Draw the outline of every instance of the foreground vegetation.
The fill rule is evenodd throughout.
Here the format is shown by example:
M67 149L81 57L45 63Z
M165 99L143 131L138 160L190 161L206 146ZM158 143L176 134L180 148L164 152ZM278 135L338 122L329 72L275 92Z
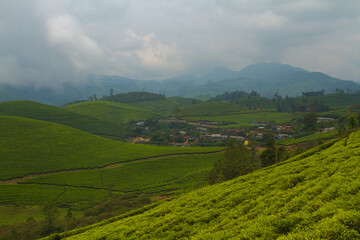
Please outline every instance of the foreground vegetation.
M160 204L155 204L141 210L120 216L86 228L72 231L66 235L71 239L98 239L102 238L111 239L180 239L184 238L201 239L345 239L360 239L359 227L360 215L360 179L358 173L360 169L358 163L360 159L360 130L332 145L328 144L311 151L283 162L229 181L200 189L181 196L170 199Z

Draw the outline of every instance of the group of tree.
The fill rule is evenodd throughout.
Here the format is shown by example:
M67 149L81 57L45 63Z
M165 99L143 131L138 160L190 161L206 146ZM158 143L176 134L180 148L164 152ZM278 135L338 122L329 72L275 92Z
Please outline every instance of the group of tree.
M302 92L302 97L308 97L319 96L323 96L325 92L324 88L323 90L319 91L312 91Z
M237 91L230 92L226 91L223 93L214 97L209 99L208 101L210 102L217 101L227 101L239 99L241 98L245 98L249 96L259 96L257 92L255 91L250 92L252 93L248 93L243 91L235 90Z
M52 239L61 239L57 233L65 232L65 236L68 231L77 228L86 226L124 213L136 209L140 208L152 202L151 200L147 195L127 194L129 195L117 196L113 196L103 203L84 210L84 215L80 217L79 213L74 213L72 208L68 207L65 214L60 213L59 205L54 201L50 201L43 204L42 209L43 218L35 217L37 218L31 217L25 222L21 223L1 225L0 228L0 239L3 240L28 240L39 239L49 235L55 233Z
M225 156L224 158L220 159L215 163L213 168L210 173L209 179L209 183L212 184L229 180L238 176L252 172L255 168L255 159L254 155L251 150L246 146L245 146L243 142L235 141L231 140L228 145L226 149Z
M252 172L258 168L256 157L256 152L255 148L251 148L246 146L243 142L235 141L231 140L227 146L224 158L219 159L214 165L210 173L208 180L210 184L218 183L229 180L242 175ZM277 146L276 142L274 138L270 138L266 144L266 149L260 154L261 165L260 167L266 167L285 160L289 158L289 154L287 150L284 146Z
M266 149L262 152L260 157L261 159L261 165L262 167L266 167L285 160L289 157L288 152L284 146L282 146L278 147L274 138L270 138L267 142L266 145Z
M114 94L112 88L110 91L110 95L108 96L104 96L98 100L105 101L111 101L116 102L127 103L143 101L147 101L164 100L166 95L154 93L142 91L135 92L131 92Z

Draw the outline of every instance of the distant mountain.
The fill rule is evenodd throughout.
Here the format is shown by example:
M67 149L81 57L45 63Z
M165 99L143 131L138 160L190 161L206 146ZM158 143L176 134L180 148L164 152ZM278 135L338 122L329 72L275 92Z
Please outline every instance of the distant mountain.
M221 81L221 80L237 78L240 76L239 73L239 72L227 69L228 68L215 68L214 70L200 77L198 77L198 81L197 82L201 83L214 82Z
M110 88L116 93L135 91L145 91L164 94L168 97L173 96L190 97L194 98L207 99L227 91L233 91L237 90L249 92L255 90L263 96L272 97L276 91L283 96L287 95L292 96L300 95L304 92L309 91L318 91L324 89L326 93L332 93L337 89L341 89L345 91L358 91L360 87L358 83L343 80L332 77L323 73L315 72L311 72L286 64L272 62L266 63L252 64L239 71L235 71L224 68L217 68L212 71L201 76L185 75L172 78L161 81L132 79L118 76L91 76L86 83L75 85L66 82L61 90L54 90L46 88L37 89L33 87L26 87L16 88L9 85L0 85L0 101L21 100L31 100L54 105L61 105L76 100L88 98L91 95L95 94L99 97L109 94Z
M238 72L239 76L239 77L248 78L256 80L271 80L281 75L290 73L307 72L306 70L299 68L297 68L287 64L282 64L274 62L270 62L272 63L262 63L249 65Z

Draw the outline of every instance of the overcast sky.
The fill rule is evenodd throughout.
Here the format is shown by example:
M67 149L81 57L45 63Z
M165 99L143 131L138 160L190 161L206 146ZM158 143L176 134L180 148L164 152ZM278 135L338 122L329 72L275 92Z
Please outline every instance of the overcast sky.
M234 70L239 70L249 64L270 61L286 63L312 71L321 71L337 78L360 81L360 0L339 1L335 0L211 0L131 0L126 1L114 0L0 0L0 81L15 84L23 84L34 83L38 85L55 86L64 81L78 82L84 80L88 74L117 75L141 79L163 79L185 74L203 75L216 67L224 67Z

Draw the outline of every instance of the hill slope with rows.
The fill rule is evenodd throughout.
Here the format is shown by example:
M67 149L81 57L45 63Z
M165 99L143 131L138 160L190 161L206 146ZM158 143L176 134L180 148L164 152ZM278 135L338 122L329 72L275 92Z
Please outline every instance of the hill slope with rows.
M134 121L145 120L151 118L161 117L161 115L146 109L137 108L124 103L113 102L99 101L93 101L89 102L85 102L69 105L63 108L71 111L84 115L90 116L99 119L112 122L119 124L124 124L130 121Z
M140 145L110 140L59 124L19 117L9 116L0 116L0 131L1 135L0 142L0 170L0 180L9 179L26 175L40 173L81 168L85 169L105 166L113 163L126 162L138 159L181 153L210 152L219 150L222 148L199 148L191 147L187 148L165 147L161 147L149 145Z
M30 101L12 101L10 102L4 102L0 103L0 115L16 116L57 123L65 125L87 132L94 134L103 135L118 136L122 136L126 135L126 130L123 126L115 124L111 122L101 120L91 117L83 115L70 111L68 111L63 108L52 106Z
M307 152L283 162L237 178L223 183L210 186L152 205L140 210L113 218L95 225L67 233L68 239L220 239L360 239L360 141L360 130L343 139L333 143L320 146Z

